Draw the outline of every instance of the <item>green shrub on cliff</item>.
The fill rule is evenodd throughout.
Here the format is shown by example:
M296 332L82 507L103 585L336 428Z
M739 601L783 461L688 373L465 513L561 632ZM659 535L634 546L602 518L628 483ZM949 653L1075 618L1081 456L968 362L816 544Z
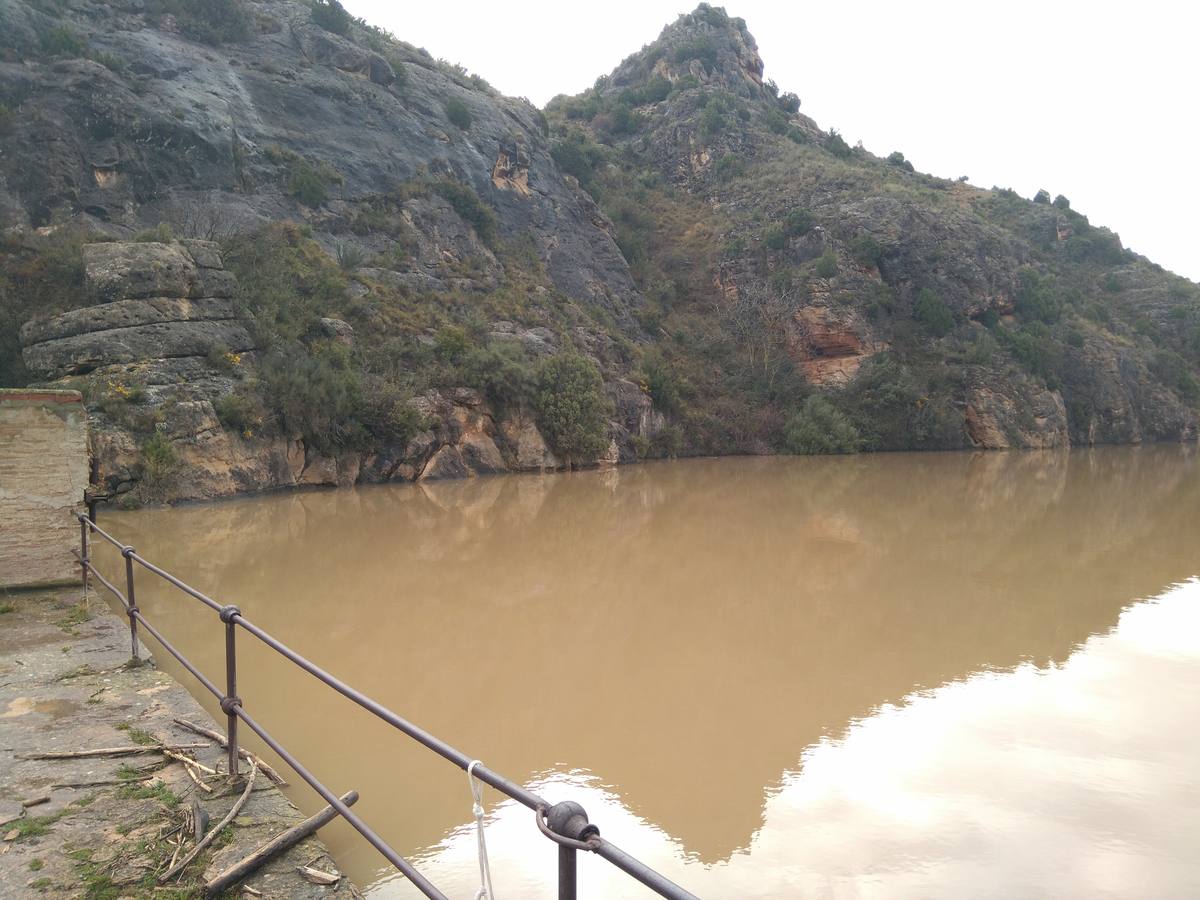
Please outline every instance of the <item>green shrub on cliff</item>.
M306 207L315 208L322 206L327 198L327 189L324 181L316 169L301 161L293 167L288 178L288 192Z
M266 412L274 418L274 428L287 435L300 437L308 447L326 455L341 450L369 450L380 447L403 448L427 423L411 404L408 390L391 379L363 372L349 350L338 343L309 345L290 343L276 347L261 362L256 388ZM256 399L234 393L218 401L217 412L223 424L250 437L264 422Z
M700 133L707 138L712 138L729 130L734 124L733 113L741 111L738 100L725 92L717 92L709 96L698 118L697 122Z
M817 261L814 271L818 277L827 279L835 277L838 273L839 268L836 253L831 249L827 249Z
M433 183L432 190L449 202L459 216L471 225L484 243L489 243L493 240L496 221L494 212L484 203L469 185L452 179L443 179Z
M370 371L364 355L339 342L322 338L315 322L320 316L339 315L349 302L346 274L295 225L272 226L227 244L223 252L227 266L239 276L241 307L253 319L260 346L265 347L253 383L217 400L216 411L224 426L250 435L262 428L302 438L307 446L321 453L332 453L342 449L369 450L380 446L403 447L425 423L410 403L409 389L395 374L386 376Z
M851 157L853 153L852 149L836 130L831 130L824 140L823 145L825 149L836 157L844 159Z
M386 378L375 375L367 375L362 378L363 401L356 415L365 430L365 448L382 446L399 449L406 447L416 434L430 425L412 404L410 394L405 388Z
M678 377L674 369L662 359L660 355L653 353L646 356L641 367L647 390L655 407L664 413L679 413L682 408L682 393Z
M222 246L222 256L227 268L237 276L239 284L239 301L244 311L253 320L259 345L265 347L281 341L296 340L310 331L317 317L332 314L349 300L346 276L328 256L295 225L279 223L229 241Z
M244 391L235 391L217 398L213 405L218 419L223 426L248 438L262 425L262 418L256 398Z
M713 178L717 183L726 184L746 174L748 168L746 162L740 155L733 153L725 153L719 157L712 167Z
M164 15L172 16L181 32L192 39L212 45L219 45L247 40L252 34L252 20L242 0L146 0L144 7L147 17L156 22Z
M326 30L339 35L346 35L350 30L353 20L350 14L338 0L314 0L312 5L311 16L313 22Z
M851 244L851 253L858 262L864 265L878 268L884 258L885 249L875 238L868 234L862 234Z
M568 465L585 464L595 460L605 448L607 441L607 420L608 405L604 394L601 376L594 363L578 354L566 353L548 358L539 366L536 397L538 425L555 452Z
M583 188L591 193L594 186L595 173L604 160L604 150L581 131L572 128L565 137L554 144L551 149L551 155L558 167L565 173L575 177Z
M812 396L807 398L802 409L789 418L784 429L786 446L790 452L803 455L855 453L860 449L862 441L857 429L847 416L836 408L828 399L820 396Z
M313 208L321 207L326 202L329 185L341 185L345 180L338 170L324 161L310 162L296 153L277 145L268 145L262 153L267 161L283 168L283 174L286 178L287 192L306 206Z
M450 122L463 131L469 130L472 123L472 117L467 105L457 98L451 98L446 101L444 109L447 117Z
M772 132L779 135L786 134L789 126L787 116L780 110L769 108L762 113L762 123Z
M439 329L434 339L434 352L440 360L449 363L457 363L466 353L470 346L470 341L464 329L458 326L448 325Z
M145 478L154 483L160 483L174 471L179 464L178 454L169 439L160 431L156 430L153 435L144 442L140 447Z
M325 453L347 446L358 446L362 441L363 429L356 416L363 402L359 374L351 365L348 351L340 345L317 348L313 351L298 342L279 345L264 357L259 366L259 389L268 408L277 417L280 428L285 434L301 436L307 445Z
M161 222L154 227L141 230L134 235L133 241L139 243L170 243L174 241L174 233L169 223Z
M43 54L54 57L82 57L88 54L88 46L86 41L67 25L60 25L46 31L41 36L39 43L40 49Z
M1024 321L1036 321L1052 324L1060 319L1062 308L1057 293L1057 286L1053 276L1043 276L1031 268L1024 268L1019 273L1019 286L1016 298L1016 312Z
M458 379L463 383L479 390L499 416L531 406L535 400L536 373L523 346L515 341L497 341L486 347L476 347L464 354L457 368Z
M25 386L32 377L23 364L18 334L22 325L34 318L53 315L86 304L82 247L84 243L104 239L85 228L61 227L46 235L16 233L0 238L0 386Z
M813 226L814 222L812 215L808 210L802 208L798 208L791 211L786 218L785 223L785 228L789 236L801 236L809 232Z
M673 55L673 59L676 64L685 64L694 61L700 62L707 72L711 72L717 61L717 50L711 39L705 36L699 36L677 46Z
M784 228L777 226L768 229L764 234L763 239L763 244L767 249L775 251L783 250L788 245L788 235Z
M1025 370L1042 379L1048 386L1056 387L1058 383L1058 373L1061 363L1062 345L1054 339L1049 329L1044 323L1036 321L1017 328L999 328L995 332L1000 342Z
M793 92L786 92L779 95L777 101L780 108L787 114L794 114L798 112L801 105L801 101L798 95Z
M954 324L954 318L953 313L949 306L930 288L923 288L918 294L913 306L913 318L920 324L924 331L935 337L943 337L953 330Z
M1150 367L1155 376L1172 388L1184 399L1193 403L1200 399L1200 383L1189 369L1187 364L1179 354L1169 350L1160 350L1155 353Z
M631 106L638 106L660 102L668 97L672 88L671 82L661 76L655 76L637 88L631 88L621 92L620 101Z
M947 394L948 388L931 383L944 371L943 367L930 371L918 372L906 365L892 353L881 353L863 365L859 373L839 398L839 405L851 419L863 439L862 449L935 450L963 447L963 418Z

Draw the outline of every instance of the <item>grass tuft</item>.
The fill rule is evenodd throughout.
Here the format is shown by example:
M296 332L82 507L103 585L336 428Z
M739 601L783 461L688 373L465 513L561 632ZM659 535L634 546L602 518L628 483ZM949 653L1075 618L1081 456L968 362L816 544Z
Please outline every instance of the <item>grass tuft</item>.
M146 746L157 745L161 743L154 735L142 729L136 727L128 723L120 723L114 726L119 731L125 732L131 741L136 744L142 746Z

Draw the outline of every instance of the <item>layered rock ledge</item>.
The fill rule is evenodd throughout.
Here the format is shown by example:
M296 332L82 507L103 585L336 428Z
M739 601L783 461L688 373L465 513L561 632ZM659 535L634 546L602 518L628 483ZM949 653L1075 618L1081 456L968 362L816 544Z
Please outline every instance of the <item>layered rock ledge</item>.
M254 349L254 341L245 324L238 316L232 299L237 281L221 267L219 248L210 242L188 241L181 244L116 242L87 245L84 249L85 276L88 295L100 301L97 305L76 309L47 320L35 320L22 327L20 335L25 363L30 370L50 379L85 374L101 367L144 360L202 357L217 347L236 353Z

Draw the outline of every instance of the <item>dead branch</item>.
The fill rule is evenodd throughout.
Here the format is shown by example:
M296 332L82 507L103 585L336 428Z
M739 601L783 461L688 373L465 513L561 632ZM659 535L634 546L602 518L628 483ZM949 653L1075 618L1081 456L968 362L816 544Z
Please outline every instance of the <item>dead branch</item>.
M303 877L312 884L323 885L336 885L341 879L342 875L327 872L309 867L300 867L298 870Z
M259 757L246 749L239 747L239 756L247 761L256 762L264 774L274 783L281 786L286 786L287 782L272 767ZM181 727L194 733L208 738L214 741L222 748L228 748L227 739L218 732L175 717L174 722Z
M72 751L45 751L20 754L15 754L16 758L24 760L54 760L136 755L146 753L161 753L165 748L161 745L148 745L144 746L131 746ZM176 751L187 749L204 749L207 745L201 744L188 744L184 745L173 745L169 748Z
M326 806L323 810L295 826L281 833L209 881L205 887L205 898L216 897L233 885L251 875L275 856L285 851L317 831L338 815L332 806ZM359 798L357 791L349 791L339 799L347 806L352 806Z
M183 762L183 766L186 774L194 783L200 789L207 793L212 793L213 789L203 781L188 763Z
M158 880L159 884L163 884L183 871L237 815L250 797L258 770L257 763L252 761L245 789L224 818L205 835L182 860L168 869Z
M186 766L216 777L219 773L216 770L202 764L195 759L187 755L169 749L164 747L161 752L166 756L182 763Z

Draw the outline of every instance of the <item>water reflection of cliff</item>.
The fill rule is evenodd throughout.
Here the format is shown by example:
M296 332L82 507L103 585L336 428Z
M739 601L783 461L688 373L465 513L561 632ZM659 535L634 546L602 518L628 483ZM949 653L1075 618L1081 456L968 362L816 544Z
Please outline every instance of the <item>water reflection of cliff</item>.
M227 601L343 677L516 779L571 766L593 771L637 813L663 828L703 861L720 859L746 844L760 824L764 799L805 747L885 703L982 669L1062 662L1088 635L1111 627L1123 605L1200 571L1195 555L1200 479L1189 451L1174 447L1022 454L886 455L856 458L698 460L568 476L491 478L452 483L285 495L111 516L108 522L150 556ZM323 689L300 690L301 675L262 653L242 664L246 702L337 787L363 791L362 809L403 852L431 844L463 818L461 775L402 742ZM141 602L213 672L220 670L218 629L203 616L155 594Z

